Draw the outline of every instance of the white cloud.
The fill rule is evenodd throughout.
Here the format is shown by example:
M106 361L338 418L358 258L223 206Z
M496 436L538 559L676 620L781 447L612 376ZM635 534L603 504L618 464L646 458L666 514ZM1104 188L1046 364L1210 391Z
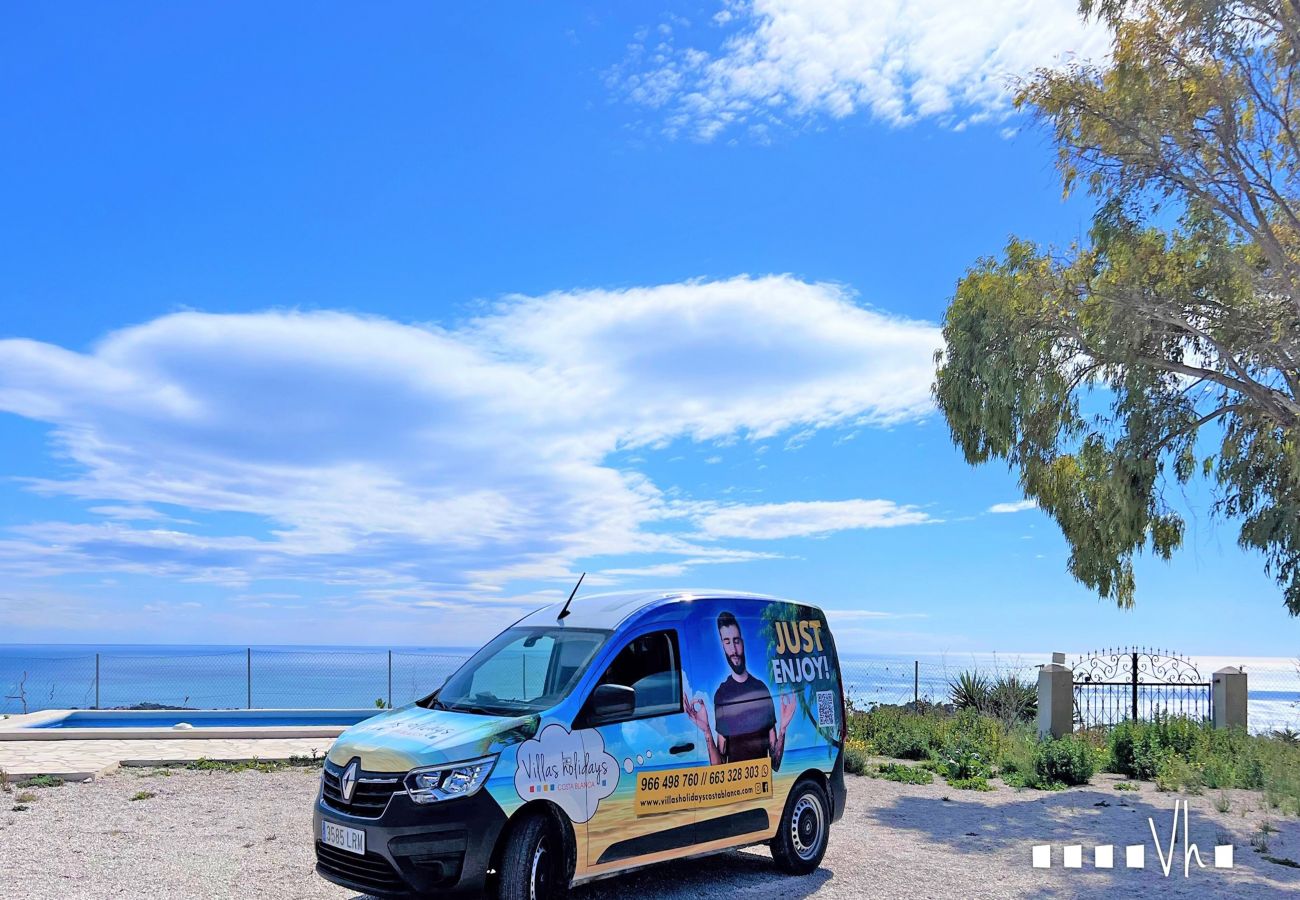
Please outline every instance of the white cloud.
M903 125L922 118L936 118L954 127L1004 116L1010 111L1009 81L1041 67L1058 65L1072 56L1102 59L1110 46L1104 28L1081 21L1075 0L1041 0L1013 4L1005 0L755 0L748 4L730 3L712 22L727 28L727 37L712 53L682 43L682 38L632 43L629 58L610 74L609 81L635 103L664 111L666 132L708 140L730 128L744 127L761 140L769 124L823 115L838 119L863 110L892 125Z
M171 520L169 516L148 506L140 505L104 505L89 508L91 513L113 519L142 521L147 520Z
M656 554L687 562L744 560L756 554L700 542L691 525L698 507L672 501L641 473L606 462L618 451L686 438L697 441L756 440L791 430L908 421L927 415L937 328L863 308L841 287L778 276L510 298L455 330L339 313L174 314L111 334L85 354L29 340L0 340L0 409L52 424L57 450L81 469L72 479L31 481L31 488L95 503L107 522L28 522L0 541L0 570L36 576L72 571L142 573L240 587L262 578L300 578L403 598L400 602L482 596L513 580L577 578L573 561L605 555ZM759 532L803 534L910 521L922 513L869 506L842 510L839 517L779 526L768 508L758 507ZM177 519L139 524L153 503L228 518L202 527ZM705 517L704 535L717 539L737 530L743 507L727 507Z
M1020 512L1038 508L1035 500L1031 499L1026 499L1021 501L997 503L988 508L987 512L995 514L1008 514Z
M710 538L774 539L822 535L841 530L882 528L932 523L937 521L914 506L901 506L891 501L854 499L839 501L815 501L723 506L714 508L701 516L698 522L701 533Z

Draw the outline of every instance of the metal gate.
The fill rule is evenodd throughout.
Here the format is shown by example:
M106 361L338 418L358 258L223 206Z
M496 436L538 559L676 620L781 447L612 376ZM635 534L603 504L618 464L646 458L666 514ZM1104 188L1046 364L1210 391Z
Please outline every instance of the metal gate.
M1147 720L1160 716L1181 716L1208 721L1211 715L1211 684L1186 657L1167 651L1142 648L1121 648L1096 651L1073 662L1074 723L1077 728L1112 725L1125 720Z

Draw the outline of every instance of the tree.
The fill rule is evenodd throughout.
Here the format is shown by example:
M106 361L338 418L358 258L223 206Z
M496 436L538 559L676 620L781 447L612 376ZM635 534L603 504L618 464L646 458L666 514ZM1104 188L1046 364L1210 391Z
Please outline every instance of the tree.
M1300 616L1300 194L1296 187L1300 165L1300 4L1293 0L1082 0L1081 14L1099 19L1112 32L1111 60L1040 71L1020 86L1016 104L1032 112L1054 137L1066 193L1081 184L1099 204L1087 239L1056 252L1013 237L1001 257L982 259L961 278L945 318L934 393L955 441L971 465L1001 458L1018 474L1022 487L1060 526L1072 549L1068 570L1080 581L1126 608L1134 602L1133 556L1146 551L1168 559L1183 541L1184 521L1164 498L1167 492L1199 476L1213 484L1212 514L1240 524L1239 543L1262 552L1266 571L1282 586L1287 610Z

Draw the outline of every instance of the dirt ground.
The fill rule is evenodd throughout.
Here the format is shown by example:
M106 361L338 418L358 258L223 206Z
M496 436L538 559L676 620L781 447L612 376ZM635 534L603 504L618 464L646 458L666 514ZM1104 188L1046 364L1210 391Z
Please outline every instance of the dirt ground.
M852 776L846 817L833 828L826 861L818 872L796 880L776 873L764 848L663 865L575 889L576 900L624 900L633 897L698 899L701 895L755 898L959 898L1163 896L1176 897L1269 897L1300 894L1300 872L1283 861L1300 861L1300 820L1267 809L1260 795L1238 791L1188 797L1190 832L1206 865L1184 877L1182 828L1171 873L1164 876L1147 820L1153 817L1167 853L1175 797L1143 784L1138 792L1118 791L1112 776L1098 776L1090 786L1053 794L1000 787L989 793L957 791L940 782L920 787ZM290 769L268 773L125 770L95 782L51 788L16 788L0 797L0 896L7 898L238 898L242 900L340 900L354 896L314 875L310 821L317 780L315 770ZM1093 868L1093 845L1115 845L1115 869ZM1213 869L1215 844L1234 844L1234 868ZM1125 868L1125 845L1146 844L1144 869ZM1083 846L1083 868L1062 868L1063 845ZM1032 846L1051 843L1051 869L1031 867Z

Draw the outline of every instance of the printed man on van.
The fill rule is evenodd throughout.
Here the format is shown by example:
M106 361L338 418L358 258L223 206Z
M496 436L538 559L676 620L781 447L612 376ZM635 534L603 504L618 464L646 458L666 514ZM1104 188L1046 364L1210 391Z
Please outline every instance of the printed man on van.
M739 624L733 613L724 610L717 618L717 627L723 652L732 670L731 674L721 683L714 695L714 718L717 734L712 733L704 701L683 697L687 714L705 736L710 761L712 765L770 757L773 770L778 770L783 754L786 733L798 704L793 694L782 694L779 722L771 693L762 681L747 670L744 641Z

